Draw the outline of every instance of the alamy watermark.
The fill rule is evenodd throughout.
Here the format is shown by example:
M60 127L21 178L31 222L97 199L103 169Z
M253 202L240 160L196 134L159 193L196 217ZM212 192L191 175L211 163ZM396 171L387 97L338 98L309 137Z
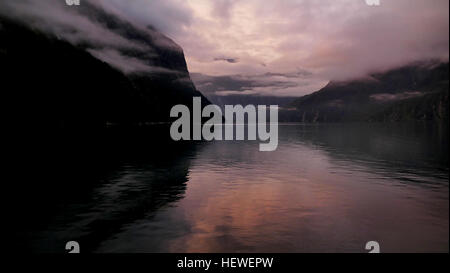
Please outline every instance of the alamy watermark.
M75 5L75 6L79 6L80 4L80 0L65 0L66 4L70 6Z
M267 106L263 105L253 106L255 105L248 105L244 107L241 105L225 105L225 116L223 116L222 111L217 105L208 105L201 109L201 97L194 97L192 108L192 120L189 107L185 105L177 105L173 106L170 112L170 116L178 119L172 123L170 130L170 134L173 140L177 141L182 140L245 140L245 133L247 130L247 140L259 140L266 143L260 143L259 148L260 151L275 151L278 145L278 105L271 105L269 108L269 122L268 119ZM202 124L202 118L210 118L209 120ZM247 116L247 122L244 121ZM225 123L222 122L225 117Z
M376 241L370 241L366 243L365 248L367 250L369 250L369 253L380 253L380 246L378 242Z
M380 4L380 0L365 0L365 3L370 6L380 6L381 2Z
M76 241L70 241L66 243L65 248L68 252L69 253L80 253L80 246L78 242Z

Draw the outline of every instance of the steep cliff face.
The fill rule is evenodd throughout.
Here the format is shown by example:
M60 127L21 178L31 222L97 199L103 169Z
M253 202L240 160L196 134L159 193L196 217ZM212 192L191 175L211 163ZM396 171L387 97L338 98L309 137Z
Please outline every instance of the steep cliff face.
M141 28L112 13L107 12L99 6L87 1L75 10L64 11L63 20L67 18L68 25L27 11L22 11L24 16L16 17L11 1L7 0L0 5L0 71L5 102L11 109L9 118L23 125L32 125L56 127L78 126L89 127L103 126L108 123L127 124L137 124L145 122L154 122L169 121L170 108L176 104L192 105L192 96L202 96L205 104L209 103L196 89L190 79L182 49L170 39L151 27ZM62 11L67 7L61 6Z
M297 121L312 122L370 121L434 120L448 120L448 109L449 67L448 63L437 63L433 62L412 65L385 72L372 75L368 78L346 82L331 82L321 90L295 100L291 105L297 109L295 113Z

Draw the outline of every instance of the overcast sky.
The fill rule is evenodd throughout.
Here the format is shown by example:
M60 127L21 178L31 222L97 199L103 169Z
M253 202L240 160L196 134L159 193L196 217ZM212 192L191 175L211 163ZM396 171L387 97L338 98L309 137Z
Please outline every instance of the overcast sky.
M449 50L449 0L381 0L381 6L368 6L364 0L286 0L274 1L252 0L141 0L128 1L112 0L116 6L143 22L152 24L175 40L184 50L190 71L215 76L236 75L257 78L268 73L277 73L265 79L278 83L273 86L264 84L235 92L258 93L278 95L300 95L317 90L329 80L344 79L361 76L373 71L387 69L418 60L433 58L448 60ZM294 74L302 71L312 72L295 77L283 77L282 74ZM280 88L280 80L287 83Z
M363 76L373 71L388 69L415 61L433 58L448 60L449 50L449 0L381 0L381 6L368 6L364 0L283 0L274 1L252 0L98 0L105 8L131 20L136 24L151 25L170 37L183 48L190 72L211 76L226 76L231 80L236 79L242 83L243 79L253 83L235 90L219 90L224 94L242 93L287 96L298 96L315 91L331 80L340 80ZM199 77L203 81L209 77ZM262 84L255 83L263 80Z

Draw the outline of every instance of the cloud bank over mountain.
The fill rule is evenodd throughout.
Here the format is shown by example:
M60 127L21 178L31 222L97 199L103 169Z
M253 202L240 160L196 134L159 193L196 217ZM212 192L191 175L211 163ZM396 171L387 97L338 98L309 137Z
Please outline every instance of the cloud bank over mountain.
M31 27L52 35L85 49L95 57L126 73L178 73L179 71L169 69L158 64L159 55L158 51L165 50L181 53L182 49L171 40L151 27L137 22L130 17L119 13L111 6L98 1L83 0L81 6L67 6L64 1L54 0L33 1L29 0L21 0L17 1L5 0L0 5L0 15L4 16L15 21L20 21Z
M364 0L325 0L321 1L305 0L262 1L256 0L128 0L98 0L96 4L144 29L150 25L175 40L184 50L190 71L214 77L220 76L243 77L260 78L261 84L253 84L242 90L227 90L248 93L299 96L316 90L331 80L343 80L363 76L372 72L390 69L416 61L431 59L449 60L449 2L445 0L410 0L382 1L380 6L368 6ZM5 1L11 4L8 13L16 16L40 18L36 23L53 31L66 33L66 38L77 43L88 40L108 49L100 54L114 60L126 61L125 69L143 68L132 59L117 57L110 51L117 47L133 48L143 46L109 32L91 20L78 17L73 7L65 7L62 0L26 1ZM277 73L281 78L273 80L257 77L269 73ZM304 75L295 79L281 75L293 75L299 71L308 71L308 75ZM94 1L81 0L81 5ZM280 88L279 80L286 82ZM152 50L147 49L149 56ZM268 85L267 81L275 83Z

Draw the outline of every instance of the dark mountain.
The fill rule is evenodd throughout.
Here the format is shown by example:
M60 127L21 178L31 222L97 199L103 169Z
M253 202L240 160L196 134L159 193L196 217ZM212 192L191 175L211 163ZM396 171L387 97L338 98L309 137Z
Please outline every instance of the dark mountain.
M292 108L285 111L284 115L291 119L307 122L332 122L355 121L393 121L416 120L448 120L449 63L426 62L403 67L382 73L376 73L364 79L342 82L331 82L326 86L318 91L300 98L291 103Z
M32 17L28 20L9 15L7 1L0 5L0 72L2 83L3 102L9 108L8 119L14 123L23 126L33 125L54 127L100 127L109 123L130 125L148 122L168 122L171 107L176 104L192 105L192 96L202 96L204 104L209 102L198 92L191 81L182 49L170 39L151 27L142 29L113 14L106 12L100 7L85 0L81 6L67 12L67 20L74 18L86 24L92 25L92 29L56 24L45 19Z
M422 120L439 120L448 121L449 115L449 93L447 87L447 90L429 93L422 96L403 100L388 106L373 115L369 119L369 121L399 121Z

